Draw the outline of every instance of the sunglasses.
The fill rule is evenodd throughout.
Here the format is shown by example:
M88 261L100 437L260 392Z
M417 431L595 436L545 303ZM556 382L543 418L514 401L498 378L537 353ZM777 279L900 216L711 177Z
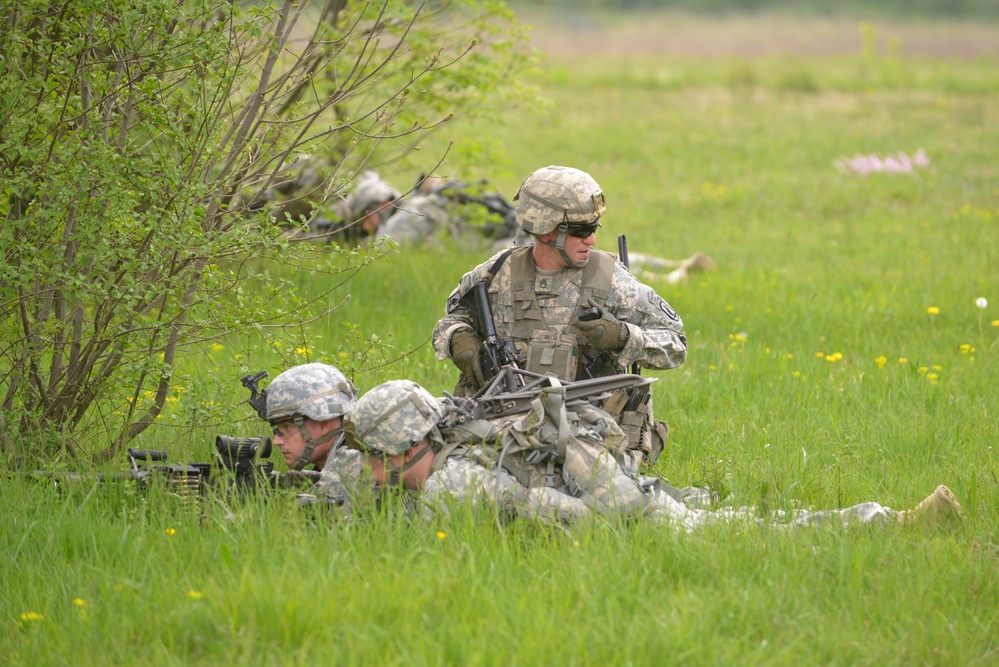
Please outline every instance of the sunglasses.
M601 227L599 221L584 225L568 225L567 230L567 234L577 238L586 238L593 234L595 234L598 228Z

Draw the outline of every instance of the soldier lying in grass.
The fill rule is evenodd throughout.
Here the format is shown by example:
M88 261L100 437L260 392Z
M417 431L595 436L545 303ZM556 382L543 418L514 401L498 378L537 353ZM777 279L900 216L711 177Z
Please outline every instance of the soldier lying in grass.
M610 416L586 401L566 402L564 386L555 385L540 391L527 413L491 420L474 418L465 399L436 399L415 382L399 380L383 383L362 396L344 419L345 444L333 453L323 471L318 492L349 496L354 488L399 486L417 493L426 513L444 510L456 499L474 504L488 503L503 513L543 522L562 523L593 515L633 517L646 516L670 526L688 531L713 523L769 523L791 527L833 522L870 524L920 521L939 522L963 517L960 506L948 487L940 486L914 509L900 512L872 501L841 509L776 512L768 519L758 517L753 507L704 509L678 499L672 489L658 480L641 476L624 455L627 437Z

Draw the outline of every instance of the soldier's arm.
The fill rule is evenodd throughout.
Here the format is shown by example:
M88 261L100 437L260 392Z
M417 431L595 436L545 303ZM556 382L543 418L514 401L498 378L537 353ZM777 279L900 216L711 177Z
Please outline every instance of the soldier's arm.
M641 283L619 264L616 268L607 307L620 320L626 323L629 333L627 343L617 355L617 362L626 368L637 361L642 367L662 370L678 367L686 361L687 346L681 318L652 288Z
M593 512L582 500L548 487L528 488L521 485L504 469L490 469L465 457L457 457L447 461L424 485L422 497L425 510L446 509L449 497L474 504L485 502L492 504L505 514L515 514L527 520L556 524L568 522L573 519L588 515Z
M438 361L450 358L450 345L452 336L461 329L468 329L475 330L475 320L470 310L461 303L461 298L478 282L485 278L488 274L488 268L496 258L494 257L464 275L457 286L448 297L445 316L439 320L435 326L432 337L432 341Z

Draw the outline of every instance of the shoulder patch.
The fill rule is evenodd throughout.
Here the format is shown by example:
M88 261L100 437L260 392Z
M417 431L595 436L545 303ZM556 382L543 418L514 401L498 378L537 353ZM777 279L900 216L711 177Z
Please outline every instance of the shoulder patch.
M451 294L448 299L446 309L447 314L452 314L460 303L461 297L460 288L456 288Z
M652 289L648 288L648 297L652 306L663 313L670 319L676 322L679 322L679 317L675 310L672 309L667 302Z

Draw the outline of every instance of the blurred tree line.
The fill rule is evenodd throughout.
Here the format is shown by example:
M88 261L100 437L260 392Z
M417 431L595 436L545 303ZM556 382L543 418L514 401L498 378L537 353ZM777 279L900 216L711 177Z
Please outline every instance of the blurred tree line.
M601 9L609 11L636 11L669 10L706 14L750 13L767 12L801 16L846 16L856 18L888 18L911 19L938 18L967 19L999 19L999 0L839 0L835 2L824 0L514 0L509 6L540 6L562 10Z

